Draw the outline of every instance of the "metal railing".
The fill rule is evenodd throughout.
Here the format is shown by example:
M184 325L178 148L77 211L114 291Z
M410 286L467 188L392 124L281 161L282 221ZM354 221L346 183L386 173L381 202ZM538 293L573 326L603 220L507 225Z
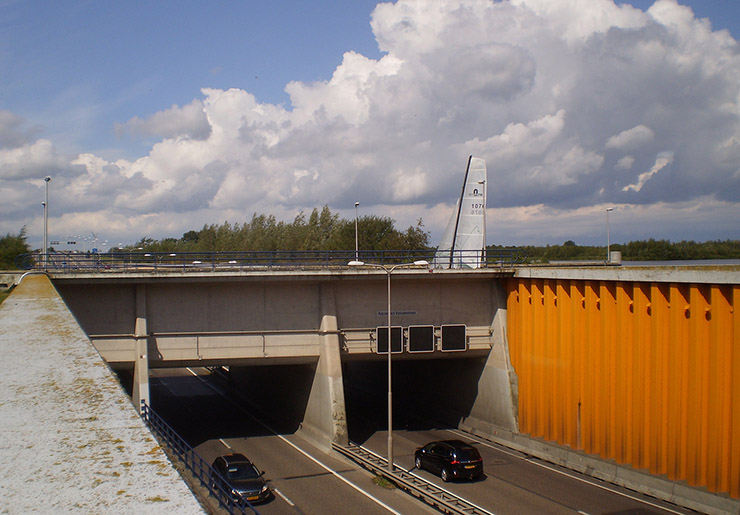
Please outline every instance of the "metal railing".
M399 488L423 501L443 513L458 515L493 515L491 512L428 481L396 465L392 473L388 471L387 459L359 445L350 442L346 447L332 442L332 448L373 473L383 477L392 482Z
M192 474L208 491L228 513L233 514L259 513L248 501L234 496L231 491L221 486L227 484L224 478L216 471L181 437L176 433L174 429L142 400L141 407L141 416L147 425L164 443L168 448L186 467Z
M438 257L435 263L435 249L413 250L362 251L357 255L352 251L256 251L194 252L132 252L78 253L59 252L22 254L16 258L15 265L22 270L45 270L55 273L77 273L136 272L148 273L168 272L242 271L343 268L351 261L359 260L367 263L392 264L426 260L435 268L449 268L449 263L465 265L475 263L476 267L488 268L512 266L523 261L523 257L517 250L487 250L484 255L479 251L446 251L443 260Z

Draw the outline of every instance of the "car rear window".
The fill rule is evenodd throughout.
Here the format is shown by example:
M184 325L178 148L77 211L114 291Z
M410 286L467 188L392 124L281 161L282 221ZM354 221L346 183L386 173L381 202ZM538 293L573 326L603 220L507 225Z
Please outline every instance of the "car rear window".
M466 448L464 449L460 449L456 451L457 459L461 461L473 461L481 459L479 452L474 448Z

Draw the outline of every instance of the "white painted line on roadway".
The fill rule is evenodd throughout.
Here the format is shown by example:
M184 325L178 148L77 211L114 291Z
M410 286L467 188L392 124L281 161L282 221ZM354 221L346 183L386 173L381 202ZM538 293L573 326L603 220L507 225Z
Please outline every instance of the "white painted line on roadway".
M219 440L226 448L231 449L233 448L227 443L227 442L220 438Z
M418 480L431 485L455 498L460 497L459 495L439 485L435 482L432 482L416 474L411 471L415 466L411 469L405 469L397 464L396 464L394 459L394 466L404 471L408 474L418 479ZM490 515L495 515L495 513L489 511L484 508L473 503L467 499L463 500L481 512ZM384 459L384 457L376 453L370 449L361 445L357 446L378 458Z
M384 503L380 500L342 476L336 471L326 465L293 443L283 436L276 433L270 428L260 421L256 421L261 424L269 430L273 432L277 437L315 463L342 481L392 513L399 515L403 515Z
M188 367L187 370L201 381L205 385L209 388L215 391L231 402L241 411L267 429L284 442L324 469L329 472L334 476L379 505L395 515L403 515L402 513L395 510L374 496L348 480L336 471L326 465L281 435L277 434L273 429L260 420L256 419L253 415L245 410L239 405L234 402L219 389L210 384Z
M674 510L668 507L657 504L649 501L614 489L588 480L554 468L545 463L534 461L528 459L527 461L543 468L547 469L565 476L602 489L610 492L639 502L677 515L684 515L687 513Z
M478 437L456 430L449 430L453 433L475 441L482 445L486 446L490 448L518 458L522 460L573 479L604 490L639 502L678 515L684 515L687 513L674 510L668 507L657 504L649 501L609 487L575 475L538 461L534 461L529 457L523 457L513 453L492 445L488 442Z
M290 499L277 489L276 488L272 488L273 492L277 493L286 503L292 507L295 507L295 505Z

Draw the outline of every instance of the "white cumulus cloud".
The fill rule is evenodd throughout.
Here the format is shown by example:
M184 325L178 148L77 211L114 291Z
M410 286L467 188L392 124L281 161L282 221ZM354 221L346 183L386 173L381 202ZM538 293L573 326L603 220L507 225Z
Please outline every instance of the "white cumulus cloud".
M308 83L295 80L285 85L290 106L260 103L246 87L203 88L198 99L120 123L121 134L144 134L158 139L149 152L131 160L107 161L91 152L69 156L25 127L13 113L0 112L0 191L20 191L30 206L39 194L39 177L52 172L59 201L51 221L69 229L82 220L95 231L119 231L116 239L175 236L210 223L247 221L255 211L290 220L297 214L323 205L351 217L355 200L361 202L363 214L394 215L400 228L423 218L435 244L458 195L468 154L486 159L489 176L489 231L497 238L506 239L504 223L531 236L533 244L551 237L543 219L567 231L575 213L598 211L605 205L639 206L642 214L653 207L713 202L740 218L740 178L737 161L740 149L740 48L727 31L713 32L710 25L674 0L657 0L647 12L608 0L508 0L438 0L431 2L400 0L377 5L370 24L383 56L374 59L348 49L329 78ZM0 230L15 231L21 222L38 228L38 208L21 208L0 224ZM653 226L656 238L680 233L683 228L664 216ZM705 238L738 237L737 228L730 235L707 234ZM593 225L594 238L602 229Z
M657 157L654 165L648 171L641 173L638 177L637 183L628 185L623 188L623 191L634 191L639 192L648 180L672 162L674 157L673 152L663 152Z

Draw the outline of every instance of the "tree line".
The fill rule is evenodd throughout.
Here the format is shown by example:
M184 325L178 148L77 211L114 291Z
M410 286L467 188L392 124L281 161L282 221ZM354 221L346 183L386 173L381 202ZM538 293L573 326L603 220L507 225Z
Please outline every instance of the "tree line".
M179 238L165 238L160 240L144 237L133 245L120 249L110 249L109 252L168 252L269 251L320 251L327 250L350 251L355 249L355 219L342 219L325 205L321 210L315 209L307 216L302 212L291 222L277 221L273 215L255 214L249 222L233 224L229 223L204 225L202 229L188 231ZM651 239L644 241L633 241L625 244L613 243L609 250L621 252L623 261L657 261L723 259L740 259L740 240L709 241L703 242L658 240ZM394 221L388 217L370 215L357 218L359 249L414 251L435 249L429 243L429 233L425 231L422 220L404 230L396 230ZM570 240L560 245L534 246L508 246L492 245L487 248L494 250L503 249L516 251L529 263L546 263L556 261L602 261L606 259L606 246L581 246ZM16 256L32 252L26 240L26 230L24 226L17 234L8 234L0 239L0 269L14 269Z
M623 261L662 261L685 260L731 259L740 259L740 240L709 241L703 242L688 241L672 242L668 240L660 240L651 239L640 241L634 241L624 244L610 244L609 251L621 251ZM532 263L547 263L555 261L604 261L607 257L607 246L581 246L570 240L560 245L534 246L489 246L493 249L512 249L517 250L526 257L526 261Z
M327 205L320 210L314 209L308 217L302 212L290 223L279 221L272 215L254 214L251 221L240 224L225 223L218 225L206 225L199 231L187 231L180 239L168 238L157 240L145 237L123 251L141 250L147 252L207 252L230 251L298 251L355 250L355 219L341 219L338 214L331 212ZM395 228L393 218L370 215L357 218L358 246L363 249L384 250L420 250L429 249L429 233L424 230L422 220L402 231Z

